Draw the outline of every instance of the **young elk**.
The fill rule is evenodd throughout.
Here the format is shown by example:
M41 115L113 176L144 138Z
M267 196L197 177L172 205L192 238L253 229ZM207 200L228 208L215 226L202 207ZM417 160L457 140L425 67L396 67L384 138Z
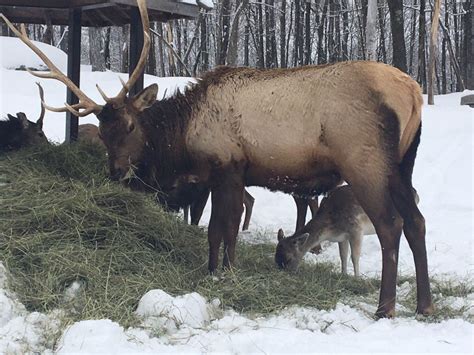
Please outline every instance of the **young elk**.
M25 147L49 143L42 129L45 110L42 105L40 116L36 123L29 121L23 112L18 113L14 116L9 114L7 115L8 119L0 121L0 151L16 150ZM43 88L39 87L40 94Z
M359 262L363 236L376 233L374 226L365 212L357 201L350 187L346 185L337 188L330 192L328 196L323 199L317 214L300 232L285 238L282 228L278 232L278 243L275 255L275 261L280 268L286 268L294 271L298 266L304 255L311 249L325 241L336 242L339 244L339 252L341 261L342 273L347 274L347 262L349 246L351 250L351 258L354 269L354 273L357 278L360 274L359 267ZM414 191L416 200L418 203L418 195Z
M357 199L375 226L382 252L382 276L377 316L392 317L395 313L397 269L400 236L403 230L413 253L417 280L417 313L431 314L433 310L428 272L424 217L418 209L412 191L412 174L421 133L421 117L422 97L419 85L406 74L393 67L378 62L347 62L287 69L268 69L219 67L207 73L191 88L170 98L157 101L158 85L152 85L132 97L127 94L145 66L150 47L149 22L145 0L137 0L144 30L144 46L136 69L117 97L109 98L100 90L107 104L101 106L89 98L61 72L28 38L25 30L19 31L3 16L10 28L45 61L52 73L37 75L62 81L79 97L79 104L52 110L64 112L68 110L81 117L94 113L99 120L99 130L107 150L111 176L133 189L147 191L160 188L168 202L181 197L172 189L181 175L196 175L200 183L211 190L212 208L208 231L209 253L208 269L212 274L218 269L220 249L223 243L223 267L234 266L238 231L242 215L245 186L258 186L299 196L310 197L330 191L344 181L350 185Z

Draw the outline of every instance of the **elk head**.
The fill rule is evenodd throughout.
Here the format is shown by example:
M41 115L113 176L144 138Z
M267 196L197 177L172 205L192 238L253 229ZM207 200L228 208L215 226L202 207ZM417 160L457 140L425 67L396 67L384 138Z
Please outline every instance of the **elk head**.
M309 235L308 233L304 233L299 235L296 235L285 238L283 230L279 229L277 237L278 238L278 242L275 255L275 261L279 268L283 269L287 269L293 271L297 269L301 260L306 252L304 246L308 239Z
M42 105L40 116L36 122L29 121L25 113L21 112L17 113L16 116L8 114L8 125L4 128L5 130L2 134L4 141L0 145L9 149L18 149L22 147L39 145L40 144L47 144L48 141L42 129L43 127L43 122L45 111L44 107ZM40 96L42 92L42 88L40 86Z
M117 96L112 98L107 97L103 90L97 85L98 90L105 101L106 105L99 105L87 96L65 75L60 71L42 51L29 40L22 24L20 32L2 13L0 15L12 31L43 60L50 70L50 73L39 73L28 70L32 75L42 78L60 80L79 98L79 103L58 108L48 106L42 97L42 105L47 109L54 112L64 112L68 111L79 117L83 117L92 113L96 115L99 121L99 135L107 149L111 177L118 180L126 180L130 173L140 160L146 146L146 141L140 121L140 114L155 102L158 91L158 86L153 84L131 98L128 93L138 79L145 66L150 46L149 21L146 0L137 0L142 22L144 34L144 44L138 64L126 83L120 79L123 87Z

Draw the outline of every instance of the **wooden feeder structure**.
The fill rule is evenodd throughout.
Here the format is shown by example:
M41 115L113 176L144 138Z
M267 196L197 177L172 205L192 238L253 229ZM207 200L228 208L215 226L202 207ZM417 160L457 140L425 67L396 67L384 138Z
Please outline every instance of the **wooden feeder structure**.
M68 57L67 76L80 88L81 30L83 26L88 27L98 27L130 25L129 73L133 72L139 59L143 43L143 33L140 15L136 0L0 0L0 10L12 23L68 25ZM198 17L199 9L197 5L189 1L181 0L147 0L147 4L150 21L159 21L163 22L174 19ZM78 118L67 111L66 116L66 141L69 142L77 139L78 125ZM141 77L130 91L132 95L143 89L143 72ZM72 105L78 102L74 94L67 88L67 103Z

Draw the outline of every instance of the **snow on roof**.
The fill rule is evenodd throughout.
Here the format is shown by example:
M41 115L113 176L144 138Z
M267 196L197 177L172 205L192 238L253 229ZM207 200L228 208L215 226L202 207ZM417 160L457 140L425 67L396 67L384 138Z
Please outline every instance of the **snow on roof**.
M0 37L0 68L11 69L29 68L39 70L48 70L46 65L43 62L31 49L21 42L21 40L15 37ZM44 52L59 69L65 72L67 68L67 55L60 49L44 43L32 41L38 48Z
M209 10L210 9L214 8L214 5L212 0L179 0L179 2L195 5L197 5L204 8Z

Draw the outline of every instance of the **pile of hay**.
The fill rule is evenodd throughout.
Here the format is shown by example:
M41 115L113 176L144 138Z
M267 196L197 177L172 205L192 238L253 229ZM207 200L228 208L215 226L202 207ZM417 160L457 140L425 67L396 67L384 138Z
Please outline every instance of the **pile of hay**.
M209 298L219 297L225 307L232 307L238 311L264 313L279 310L290 305L315 306L321 308L332 308L342 295L361 295L373 293L379 287L374 280L359 280L338 274L329 265L305 266L296 274L278 271L273 262L274 247L239 244L237 269L220 273L217 280L207 275L207 239L202 229L184 224L178 217L162 210L155 202L154 196L136 193L106 179L105 154L99 147L80 144L67 146L47 146L0 156L0 258L12 276L10 285L28 309L46 312L59 307L69 309L72 320L107 318L129 325L134 322L134 310L141 296L149 290L158 288L175 295L196 291ZM71 303L65 296L65 291L76 280L82 285L81 292Z

